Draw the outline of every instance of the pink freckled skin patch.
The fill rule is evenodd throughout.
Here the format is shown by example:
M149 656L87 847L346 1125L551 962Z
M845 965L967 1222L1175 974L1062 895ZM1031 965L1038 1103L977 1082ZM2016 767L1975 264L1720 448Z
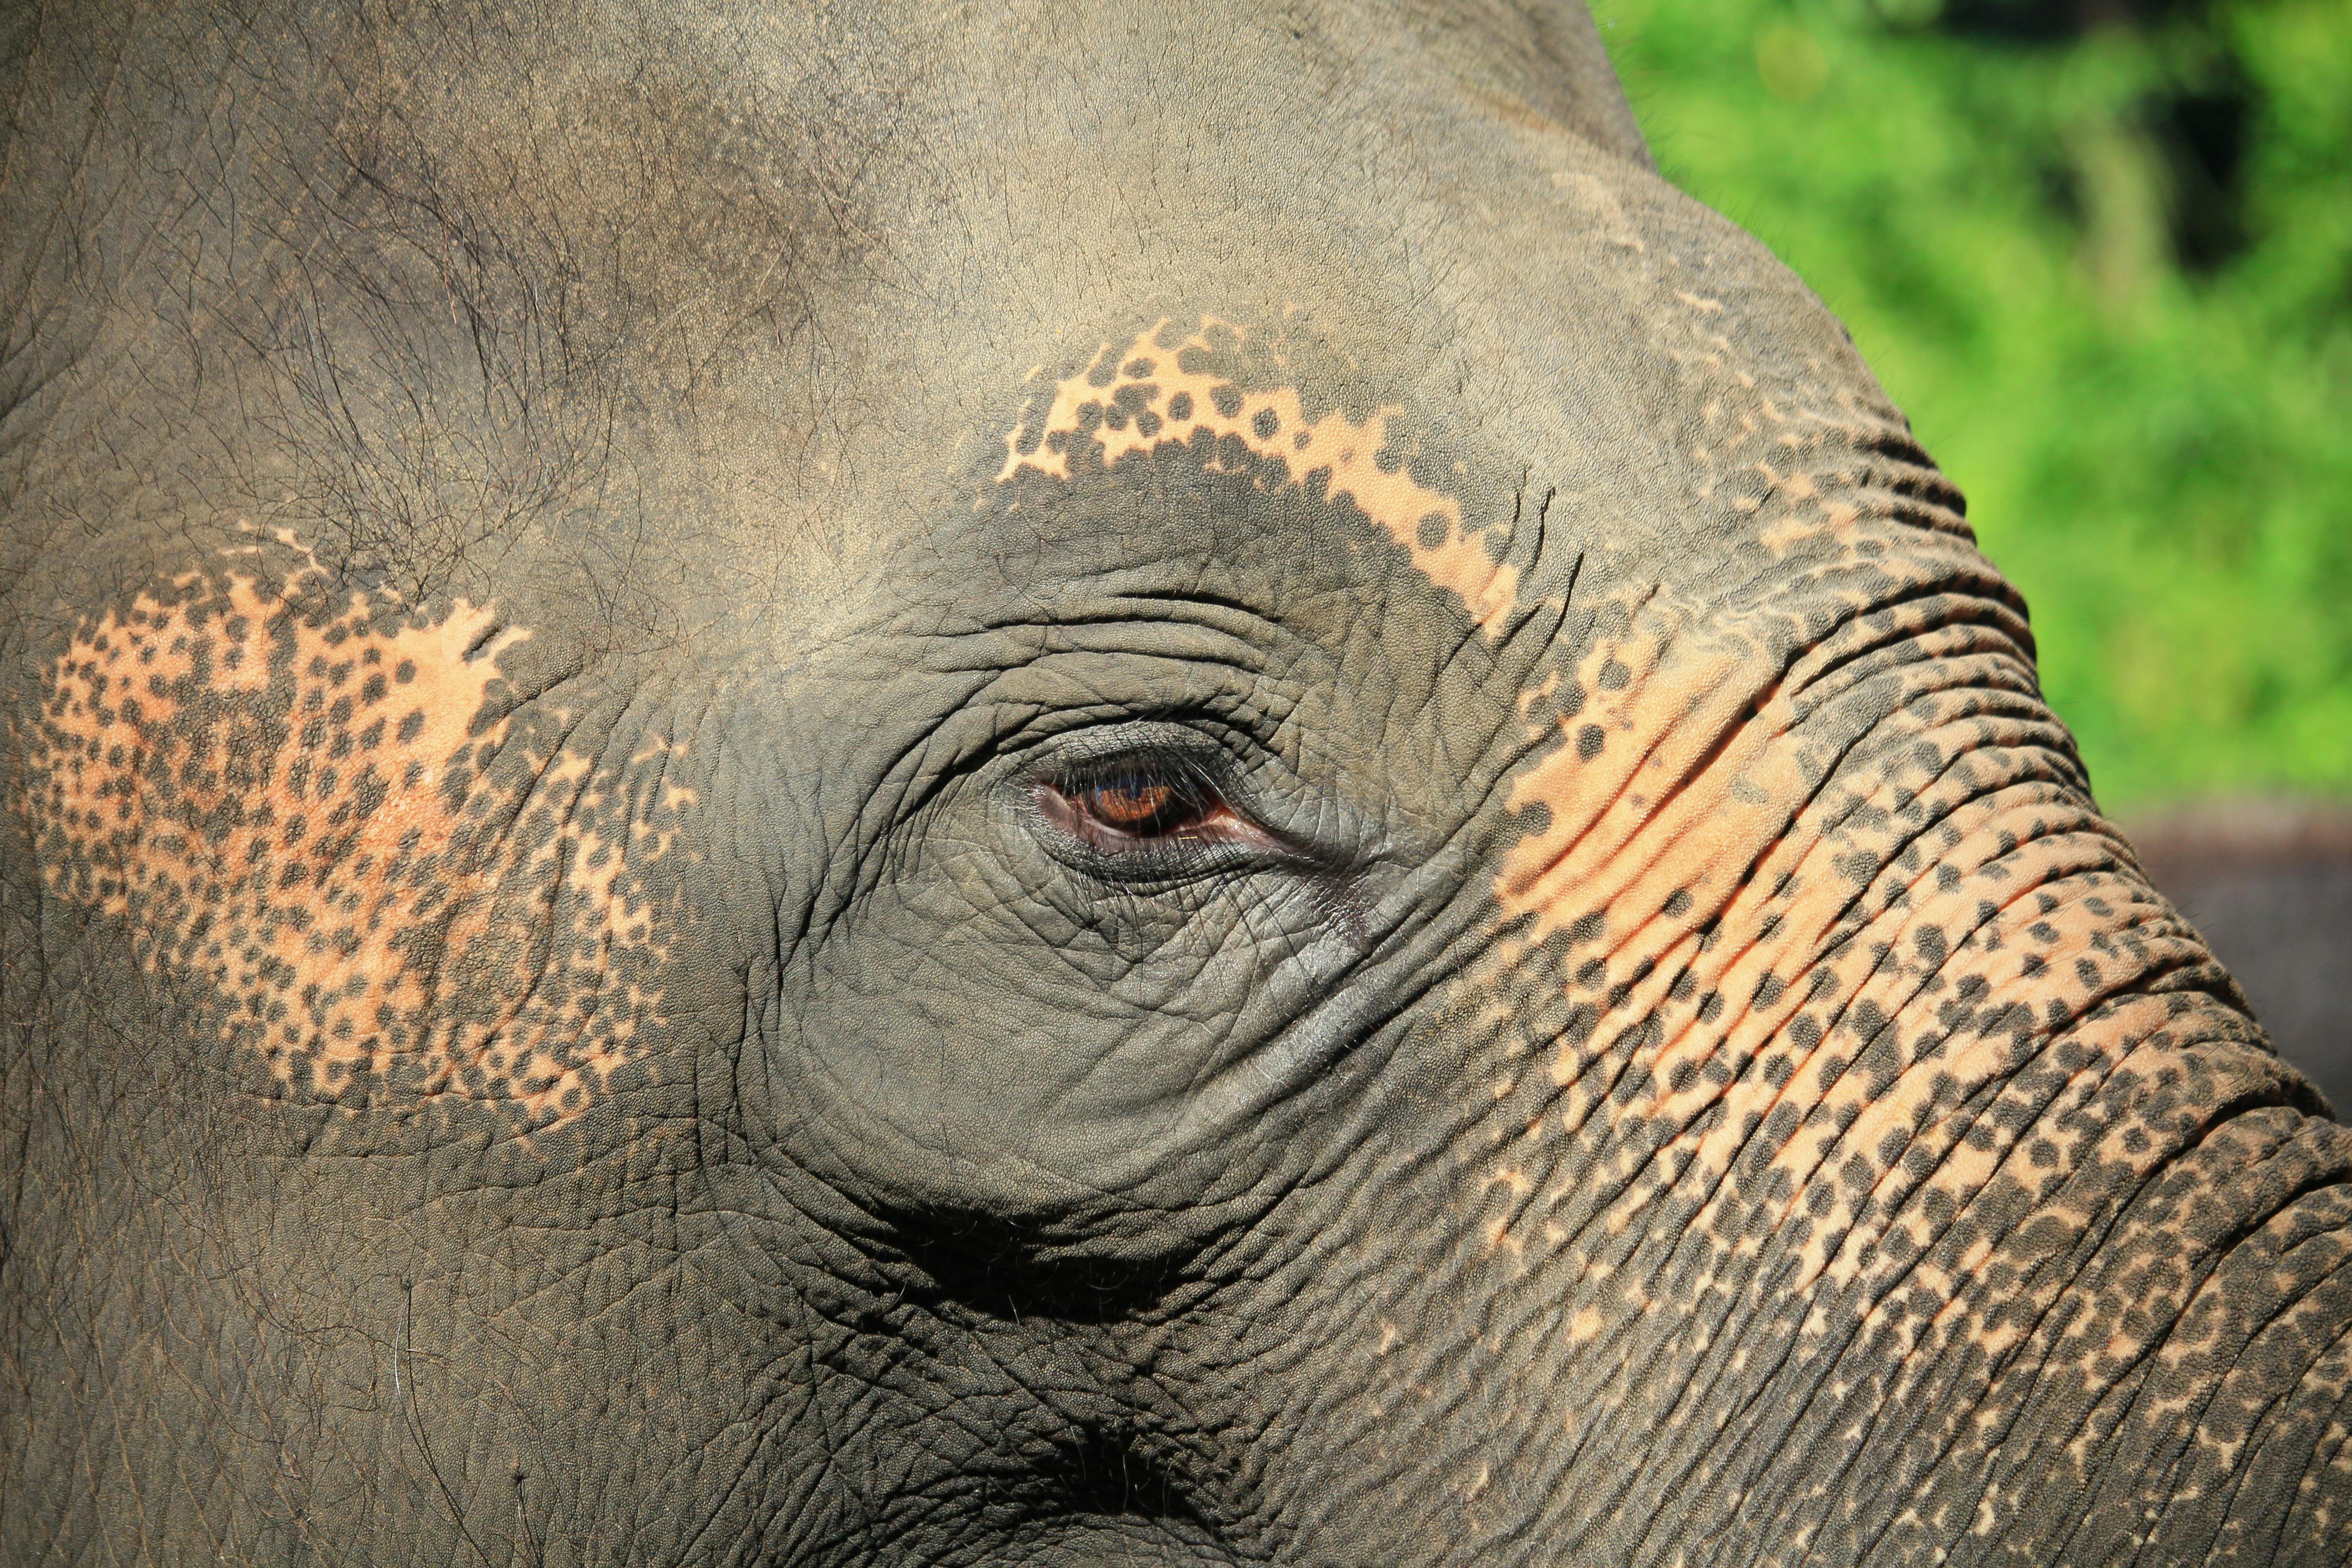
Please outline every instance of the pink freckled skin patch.
M620 956L658 963L667 942L662 914L635 894L631 874L667 850L678 791L632 819L584 755L525 738L499 704L499 657L530 635L463 599L429 616L354 596L326 616L299 614L282 587L233 575L213 584L193 577L87 622L49 670L18 798L51 893L126 922L141 965L210 994L222 1041L260 1061L281 1091L350 1105L449 1098L483 1102L530 1130L566 1122L589 1108L617 1068L644 1056L661 1017L659 986L621 975ZM556 826L527 834L528 806L545 806Z
M1458 499L1419 484L1402 457L1388 450L1396 407L1385 408L1359 423L1337 409L1311 417L1297 387L1246 389L1213 373L1184 368L1186 356L1202 360L1213 353L1212 331L1243 335L1228 324L1204 319L1200 331L1167 346L1168 321L1139 333L1117 354L1106 343L1084 370L1057 382L1040 419L1025 418L1005 434L1006 459L996 479L1003 484L1026 469L1067 481L1071 444L1091 441L1108 469L1129 455L1186 447L1202 436L1215 443L1231 439L1301 486L1320 473L1333 500L1345 497L1405 549L1415 565L1434 583L1456 595L1491 637L1517 602L1517 574L1488 554L1484 531L1466 528Z

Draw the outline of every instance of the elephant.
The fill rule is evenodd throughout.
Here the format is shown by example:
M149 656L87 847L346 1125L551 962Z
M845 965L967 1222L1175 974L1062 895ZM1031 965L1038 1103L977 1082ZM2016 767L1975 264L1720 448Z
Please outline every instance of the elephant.
M2341 1563L2352 1560L2352 1135L2270 1047L2226 971L2147 880L2039 690L2026 608L1835 319L1762 245L1661 180L1587 13L1540 0L883 4L736 0L66 0L7 16L0 752L0 1556L22 1563L1048 1564Z

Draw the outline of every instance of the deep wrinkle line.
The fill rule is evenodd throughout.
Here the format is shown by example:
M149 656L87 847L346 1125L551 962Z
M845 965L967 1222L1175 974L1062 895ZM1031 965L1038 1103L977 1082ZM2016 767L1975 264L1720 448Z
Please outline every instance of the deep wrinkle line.
M1899 869L1900 857L1935 827L1972 806L1984 806L2010 790L2029 787L2025 783L2008 784L1987 793L1969 795L1902 841L1893 853L1883 858L1882 872L1864 885L1832 916L1822 934L1833 940L1816 949L1813 960L1817 963L1860 941L1891 916L1904 915L1892 934L1896 938L1918 928L1918 923L1927 920L1927 901L1911 898L1944 862L1921 856L1923 869L1897 891L1876 900L1879 908L1850 931L1839 935L1843 920L1884 883L1886 872ZM2050 879L2022 886L2008 901L1996 907L1993 916L1979 916L1967 936L1948 944L1946 964L1975 933L1987 928L2025 895L2048 887ZM2068 830L2054 829L2047 833L2017 839L2012 847L1979 864L1979 871L2011 858L2028 845L2073 837ZM1888 1015L1890 1023L1898 1020L1903 1010L1916 1001L1920 990L1945 967L1940 964L1919 974L1920 985ZM1828 847L1829 834L1846 820L1843 816L1815 837L1810 849L1799 852L1798 864L1790 872L1800 871L1813 851ZM1885 973L1885 960L1874 965L1833 1017L1842 1017L1872 976ZM1935 782L1939 784L1975 753L1964 752L1956 755ZM1895 943L1890 941L1886 959L1895 958ZM1741 953L1755 951L1757 945L1753 941ZM1990 900L1979 898L1979 906Z
M2095 1238L2088 1226L2065 1254L2044 1258L2035 1270L2036 1279L2048 1271L2063 1269L2066 1263L2076 1257L2094 1260L2129 1214L2132 1207L2154 1182L2179 1159L2187 1157L2203 1144L2210 1133L2200 1134L2196 1145L2184 1150L2172 1160L2160 1162L2125 1195L2108 1204L2108 1216L2097 1229ZM2010 1347L2005 1347L2000 1355L2007 1358L2002 1363L2005 1368L2017 1366L2022 1363L2027 1352L2036 1342L2044 1340L2043 1328L2063 1309L2069 1321L2085 1309L2081 1292L2062 1284L2048 1305L2036 1313L2031 1326L2015 1336ZM2162 1341L2168 1341L2182 1321L2187 1319L2197 1297L2209 1288L2213 1277L2235 1249L2235 1244L2214 1248L2215 1262L2213 1268L2182 1302L2172 1321L2157 1342L2151 1342L2140 1355L2133 1358L2132 1365L2141 1364L2147 1357L2160 1352ZM2035 1363L2037 1369L2033 1374L2037 1387L2046 1383L2060 1363L2057 1359L2058 1342L2055 1339L2045 1342L2045 1349ZM2003 1428L2003 1437L2030 1404L2032 1391L2015 1401L2011 1413L2010 1426ZM2053 1104L2085 1075L2078 1071L2049 1103ZM2112 1062L2105 1078L2111 1078L2122 1066L2122 1060ZM1947 1340L1942 1355L1949 1355L1958 1340ZM2006 1158L2013 1158L2017 1149L2024 1144L2021 1137L2011 1149ZM1995 1479L1988 1474L1985 1491L1990 1491L1997 1482ZM1850 1458L1844 1468L1849 1472L1857 1459ZM1891 1521L1882 1525L1880 1535L1892 1527ZM2247 1227L2248 1235L2260 1230L2262 1226ZM2122 1380L2118 1378L2108 1384L2109 1388L2116 1387ZM2079 1280L2080 1271L2064 1277ZM1955 1433L1944 1450L1949 1452L1949 1442L1958 1440ZM2218 1385L2207 1402L2219 1394ZM1995 1439L1994 1452L1999 1452L1999 1439ZM2225 1118L2223 1124L2236 1118L2232 1117ZM2043 1118L2038 1112L2037 1122ZM1979 1493L1979 1503L1984 1493Z
M1506 894L1506 902L1513 901L1556 871L1613 815L1639 781L1643 770L1670 737L1661 731L1636 758L1612 795L1585 814L1585 825L1537 871L1508 873L1517 889ZM1674 645L1661 639L1658 657L1638 679L1646 685L1664 668ZM1660 589L1654 584L1628 614L1629 626ZM1617 847L1621 851L1650 819L1652 814L1644 814L1642 822L1628 829ZM1559 738L1556 744L1565 746L1568 737L1568 720L1558 720ZM1660 857L1654 857L1640 868L1645 870L1655 865ZM1638 691L1638 684L1629 689ZM1613 862L1613 855L1604 858Z
M2264 1426L2273 1420L2284 1403L2303 1392L2311 1373L2325 1363L2327 1358L2352 1338L2352 1326L2339 1331L2336 1338L2320 1348L2295 1379L2284 1384L2263 1403L2261 1414L2250 1421L2237 1446L2251 1453L2263 1446L2256 1441ZM2299 1302L2333 1281L2331 1276L2305 1288L2294 1300ZM2242 1469L2230 1479L2230 1489L2227 1495L2233 1498L2245 1483L2246 1474ZM2292 1201L2298 1201L2313 1192L2347 1184L2341 1178L2316 1188L2299 1190ZM2248 1337L2250 1342L2278 1323L2275 1318ZM2201 1415L2196 1430L2202 1434L2204 1427ZM2339 1423L2333 1431L2340 1435L2345 1429ZM2313 1453L2316 1453L2319 1439L2314 1439ZM2332 1273L2343 1272L2342 1265Z
M1696 984L1704 984L1709 991L1718 994L1722 994L1722 984L1738 965L1740 961L1761 951L1761 939L1752 936L1748 942L1738 948L1723 947L1722 953L1711 972L1700 971L1696 956L1685 963L1682 973L1693 974ZM1709 923L1719 932L1725 921L1730 918L1733 905L1738 904L1739 889L1759 885L1761 879L1758 874L1770 858L1769 853L1751 868L1749 877L1736 889L1730 904ZM1688 1036L1694 1029L1712 1029L1717 1026L1699 1022L1695 1014L1682 1033L1661 1039L1657 1055L1662 1056ZM1753 1016L1754 998L1738 1003L1743 1011L1722 1022L1721 1027L1726 1045L1742 1019ZM1799 868L1817 850L1826 845L1829 829L1814 836L1813 842L1805 849L1794 851ZM1774 1100L1761 1108L1761 1113L1769 1117L1770 1110L1781 1102L1787 1092L1787 1084L1776 1087ZM1770 1026L1768 1029L1756 1052L1751 1054L1751 1060L1773 1039L1779 1037L1779 1026ZM1665 968L1664 960L1681 948L1683 942L1677 942L1661 952L1658 970ZM1643 924L1635 929L1635 932L1649 931L1664 915L1658 914L1647 917ZM1822 784L1816 787L1814 799L1819 799L1832 774L1825 772ZM1843 908L1850 909L1869 890L1866 884ZM1665 983L1664 990L1668 993L1680 977L1679 973ZM1792 814L1792 820L1802 817L1804 807L1800 805ZM1710 945L1702 940L1698 952L1703 954L1710 950ZM1786 985L1785 994L1795 994L1796 986L1791 984ZM1799 998L1792 1010L1801 1007L1810 997ZM1717 1094L1708 1103L1719 1102L1722 1097ZM1654 857L1653 865L1667 852L1662 851L1660 857ZM1833 917L1830 930L1834 930L1837 917ZM1849 747L1861 743L1859 736ZM1681 1130L1687 1131L1689 1123L1685 1123ZM1794 1083L1793 1073L1788 1082ZM1778 973L1775 967L1767 973ZM1873 973L1878 972L1874 965Z
M2097 1240L2090 1245L2090 1256L2095 1257L2127 1216L2131 1208L2154 1183L2169 1172L2172 1165L2188 1157L2221 1126L2235 1119L2233 1115L2221 1118L2218 1122L2210 1121L2205 1130L2201 1131L2194 1143L2184 1148L2173 1156L2158 1162L2134 1186L2129 1194L2110 1203L2108 1216L2103 1223ZM2035 1329L2017 1336L2004 1353L2023 1354L2023 1348L2030 1344L2040 1325L2062 1300L2077 1301L2081 1292L2061 1289L2056 1298L2035 1317ZM2089 1073L2087 1068L2070 1076L2063 1084L2057 1087L2034 1114L2037 1126L2045 1118L2051 1107L2060 1102ZM2032 1134L2030 1129L2009 1138L2001 1152L2001 1160L2004 1166L2027 1144ZM2078 1018L2074 1026L2044 1037L2042 1050L2036 1055L2045 1057L2083 1022L2091 1016L2086 1012L2084 1018ZM1976 1118L1979 1123L1995 1108L2002 1096L2008 1092L2009 1081L1994 1089ZM2129 1059L2128 1056L2109 1062L2101 1080L2112 1077ZM2087 1229L2069 1250L2069 1256L2082 1253L2090 1235ZM1966 1143L1964 1135L1951 1141L1943 1158L1948 1159ZM1956 1205L1952 1223L1958 1223L1966 1214L1969 1205ZM2187 1312L2189 1301L2184 1300L2179 1312L2175 1314L2175 1326ZM2150 1048L2145 1041L2131 1053ZM1920 1259L1914 1259L1914 1268L1927 1255L1923 1248ZM2016 1408L2022 1410L2026 1402L2021 1398ZM2052 1267L2046 1259L2042 1268ZM2001 1133L1997 1130L1994 1136L1999 1139ZM1952 1342L1947 1342L1947 1354ZM1980 1189L1974 1195L1981 1196ZM1953 1305L1960 1299L1955 1297ZM2167 1337L2173 1331L2168 1329Z
M1334 1062L1355 1055L1383 1034L1402 1026L1402 1016L1458 969L1458 964L1408 966L1412 978L1400 994L1378 1006L1361 997L1351 1001L1336 985L1313 1009L1286 1026L1256 1048L1232 1061L1214 1077L1218 1084L1228 1083L1247 1068L1263 1084L1287 1084L1260 1109L1297 1098L1320 1080L1319 1073L1269 1073L1263 1063L1267 1055ZM1407 953L1442 918L1423 909L1421 900L1401 892L1405 916L1381 940L1381 947L1349 955L1349 972L1401 965ZM1343 1034L1355 1037L1349 1045L1300 1047L1294 1037L1309 1031L1329 1041ZM1207 1118L1189 1112L1172 1141L1189 1142L1199 1141L1193 1127ZM1458 931L1444 942L1484 948L1486 934Z
M1969 1343L1964 1332L1944 1335L1932 1364L1906 1380L1890 1380L1884 1396L1865 1418L1863 1444L1859 1442L1839 1469L1840 1480L1850 1475L1869 1446L1866 1440L1886 1417L1906 1387L1916 1387L1927 1376ZM1987 1363L2006 1371L2021 1365L2053 1314L2061 1314L2069 1322L2084 1309L2078 1295L2062 1288L2033 1318L2033 1322L1999 1352L1985 1352ZM2063 1268L2072 1260L2095 1258L2127 1214L2131 1197L2109 1204L2106 1218L2095 1225L2086 1225L2065 1251L2042 1258L2029 1279L2038 1279L2050 1270ZM2095 1095L2096 1084L2077 1090L2093 1073L2087 1067L2068 1077L2033 1113L2036 1127L2064 1112L2054 1109L2071 1100L2074 1110L2091 1102ZM1903 1280L1912 1277L1927 1255L1924 1249L1877 1297L1870 1312L1862 1316L1849 1348L1877 1318L1878 1310ZM2056 1342L2052 1341L2036 1362L2035 1380L2043 1381L2055 1360ZM1948 1432L1935 1458L1948 1455L1960 1434ZM2004 1167L2029 1141L2022 1134L2003 1155ZM2122 1063L2111 1062L2097 1076L2098 1084L2110 1080ZM2011 1408L2011 1423L2026 1408L2029 1398L2020 1398ZM1965 1299L1954 1294L1938 1315L1938 1321ZM1881 1527L1880 1537L1893 1525L1892 1515ZM1966 1207L1955 1205L1955 1224ZM1949 1149L1961 1147L1960 1141L1954 1141ZM2030 1299L2030 1286L2020 1292ZM1969 1346L1982 1352L1981 1345ZM1988 1477L1987 1489L1993 1484Z
M2276 1412L2282 1403L2303 1391L2303 1380L2345 1342L2347 1335L2352 1335L2352 1328L2339 1332L2337 1339L2321 1346L2305 1368L2303 1377L2284 1385L2264 1404L2264 1415L2250 1425L2242 1442L2249 1450L2255 1447L2255 1435L2262 1424ZM2161 1355L2181 1319L2185 1319L2198 1294L2206 1288L2201 1283L2198 1290L2184 1300L2173 1324L2161 1334L2147 1340L2129 1358L2125 1370L2110 1381L2106 1391L2111 1394L2129 1380L2133 1373ZM2347 1185L2347 1178L2338 1176L2309 1184L2298 1184L2295 1189L2263 1226L2254 1227L2250 1234L2258 1235L2295 1203L2316 1193ZM2326 1288L2332 1282L2334 1274L2343 1272L2340 1262L2338 1268L2305 1288L2294 1300L2299 1301ZM2064 1545L2072 1541L2087 1521L2087 1515L2071 1527L2061 1546L2062 1561ZM2137 1198L2156 1178L2157 1173L2152 1173L2134 1193L2131 1202L2137 1202ZM2126 1411L2137 1403L2147 1384L2144 1379L2126 1405ZM2288 1315L2283 1310L2273 1320L2273 1323ZM2111 1434L2107 1444L2111 1446L2116 1437ZM2119 1420L2116 1425L2119 1432L2123 1424ZM2255 1336L2264 1331L2256 1329ZM2129 1210L2126 1203L2122 1211ZM2159 1172L2169 1167L2159 1166Z
M1919 1185L1924 1186L1936 1170L1943 1168L1943 1163L1966 1144L1966 1135L1964 1131L1955 1136L1948 1142L1943 1153L1937 1157L1937 1164L1922 1176ZM1762 1396L1765 1386L1769 1382L1769 1378L1759 1382L1739 1404L1739 1409L1751 1409ZM1904 1274L1897 1278L1906 1278L1927 1259L1932 1248L1923 1247L1917 1258L1914 1258L1910 1264L1906 1265ZM1749 1343L1759 1320L1750 1319L1748 1331L1740 1335L1736 1344ZM1989 1087L1991 1090L1985 1098L1987 1110L1998 1100L2001 1092L2000 1089ZM1730 1300L1729 1293L1726 1292L1726 1317L1718 1321L1717 1325L1718 1329L1728 1321L1728 1310L1738 1304ZM1956 1205L1952 1223L1956 1223L1966 1211L1966 1205ZM1718 1177L1713 1192L1719 1193L1722 1182L1729 1176L1727 1172ZM1819 1169L1821 1165L1826 1159L1825 1155L1815 1163L1815 1169ZM1776 1367L1786 1363L1786 1354L1775 1363ZM1754 1297L1753 1278L1751 1279L1750 1299ZM1723 1358L1723 1364L1727 1368L1729 1357ZM1891 1018L1887 1027L1893 1027L1896 1020ZM1890 1293L1895 1287L1890 1285L1886 1293ZM1924 1061L1927 1056L1924 1052L1920 1059ZM1985 1112L1980 1110L1979 1114L1979 1120ZM1942 1229L1948 1231L1948 1225ZM1794 1082L1794 1074L1790 1081ZM1801 1260L1791 1258L1792 1262ZM1789 1342L1793 1343L1793 1336ZM1846 1343L1851 1346L1850 1339ZM1858 1325L1856 1332L1860 1331Z

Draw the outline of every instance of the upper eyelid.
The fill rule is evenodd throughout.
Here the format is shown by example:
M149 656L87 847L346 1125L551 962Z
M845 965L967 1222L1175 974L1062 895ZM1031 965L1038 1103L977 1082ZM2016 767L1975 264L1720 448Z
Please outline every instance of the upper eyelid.
M1180 767L1161 768L1115 763L1105 766L1049 776L1046 781L1066 794L1129 783L1171 786L1182 793L1223 797L1226 793L1219 781L1197 769Z
M1109 747L1095 753L1055 762L1036 770L1034 775L1047 784L1082 785L1123 775L1144 775L1173 783L1192 784L1227 795L1237 770L1232 758L1221 748L1206 755L1213 743L1203 737L1191 746L1162 737L1154 737L1128 746Z
M1108 785L1131 784L1170 788L1185 808L1197 808L1203 816L1221 810L1255 826L1255 818L1244 808L1233 804L1228 791L1193 769L1161 771L1114 764L1100 770L1040 780L1075 807L1084 809L1086 796Z

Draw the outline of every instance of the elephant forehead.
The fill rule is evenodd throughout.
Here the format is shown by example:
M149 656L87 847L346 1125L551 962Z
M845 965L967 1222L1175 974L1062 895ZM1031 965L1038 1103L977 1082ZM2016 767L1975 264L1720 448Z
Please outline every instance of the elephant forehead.
M661 819L686 803L675 790L649 803L631 801L591 758L509 715L498 660L529 633L462 599L431 614L404 613L361 596L320 606L314 584L234 574L186 578L87 619L48 669L38 713L19 729L26 760L19 801L52 893L128 925L141 966L191 999L219 1040L281 1092L359 1105L387 1096L484 1100L530 1127L575 1117L617 1068L643 1055L661 1014L659 985L646 971L666 954L666 925L634 878L669 847Z

